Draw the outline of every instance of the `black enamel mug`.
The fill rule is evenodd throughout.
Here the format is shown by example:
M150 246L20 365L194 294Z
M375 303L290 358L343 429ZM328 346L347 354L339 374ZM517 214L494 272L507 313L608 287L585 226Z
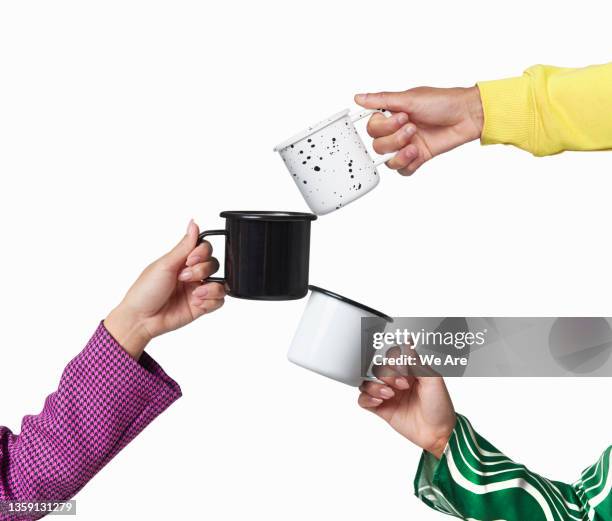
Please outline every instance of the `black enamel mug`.
M224 283L229 295L239 298L257 300L290 300L303 298L308 291L310 237L311 221L316 219L316 215L305 213L261 211L224 211L219 215L227 220L225 229L204 231L199 236L199 243L209 236L220 235L225 236L225 272L223 277L211 277L205 280Z

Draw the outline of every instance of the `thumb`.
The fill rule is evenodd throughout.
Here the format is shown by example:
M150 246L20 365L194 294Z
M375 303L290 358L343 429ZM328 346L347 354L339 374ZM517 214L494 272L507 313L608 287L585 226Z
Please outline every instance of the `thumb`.
M178 270L185 266L187 257L197 245L199 230L199 226L191 219L188 225L186 233L177 245L169 252L163 258L167 266L172 269Z
M368 109L382 109L397 112L406 112L408 109L407 105L408 101L405 92L379 92L377 93L368 93L355 95L354 99L357 104Z

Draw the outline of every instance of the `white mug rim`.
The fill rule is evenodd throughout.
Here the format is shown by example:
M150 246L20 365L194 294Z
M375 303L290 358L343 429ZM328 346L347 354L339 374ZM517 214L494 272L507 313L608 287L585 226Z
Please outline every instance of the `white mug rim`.
M384 320L389 323L393 322L392 318L384 313L377 310L366 305L349 298L327 289L315 285L309 284L308 289L313 293L318 293L341 302L343 302L351 307L359 309Z
M309 136L318 132L322 129L332 124L346 116L350 113L350 109L347 108L328 117L322 120L316 124L294 135L286 140L275 146L273 150L276 152L280 152L286 148L300 141Z

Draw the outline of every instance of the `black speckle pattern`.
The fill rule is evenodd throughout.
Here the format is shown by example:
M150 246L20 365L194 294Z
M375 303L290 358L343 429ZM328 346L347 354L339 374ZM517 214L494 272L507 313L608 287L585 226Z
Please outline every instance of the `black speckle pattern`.
M367 193L377 185L379 180L374 163L348 115L333 120L328 120L328 124L297 142L287 146L279 151L287 167L295 180L311 210L319 216L338 209ZM304 155L306 150L317 149L318 155L314 157L310 155Z

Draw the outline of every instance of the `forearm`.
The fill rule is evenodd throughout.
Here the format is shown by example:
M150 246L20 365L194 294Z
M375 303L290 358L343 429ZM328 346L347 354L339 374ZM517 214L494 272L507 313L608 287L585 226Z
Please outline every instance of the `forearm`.
M180 389L145 352L138 362L128 355L101 324L82 352L68 364L62 376L58 390L47 398L42 412L36 416L25 416L20 435L14 435L7 429L0 429L0 500L62 500L70 498L79 490L107 463L156 417L181 395Z
M575 69L538 65L530 68L520 77L478 83L482 99L484 112L484 126L481 140L483 144L511 144L540 156L550 155L566 150L597 150L612 149L612 63Z

